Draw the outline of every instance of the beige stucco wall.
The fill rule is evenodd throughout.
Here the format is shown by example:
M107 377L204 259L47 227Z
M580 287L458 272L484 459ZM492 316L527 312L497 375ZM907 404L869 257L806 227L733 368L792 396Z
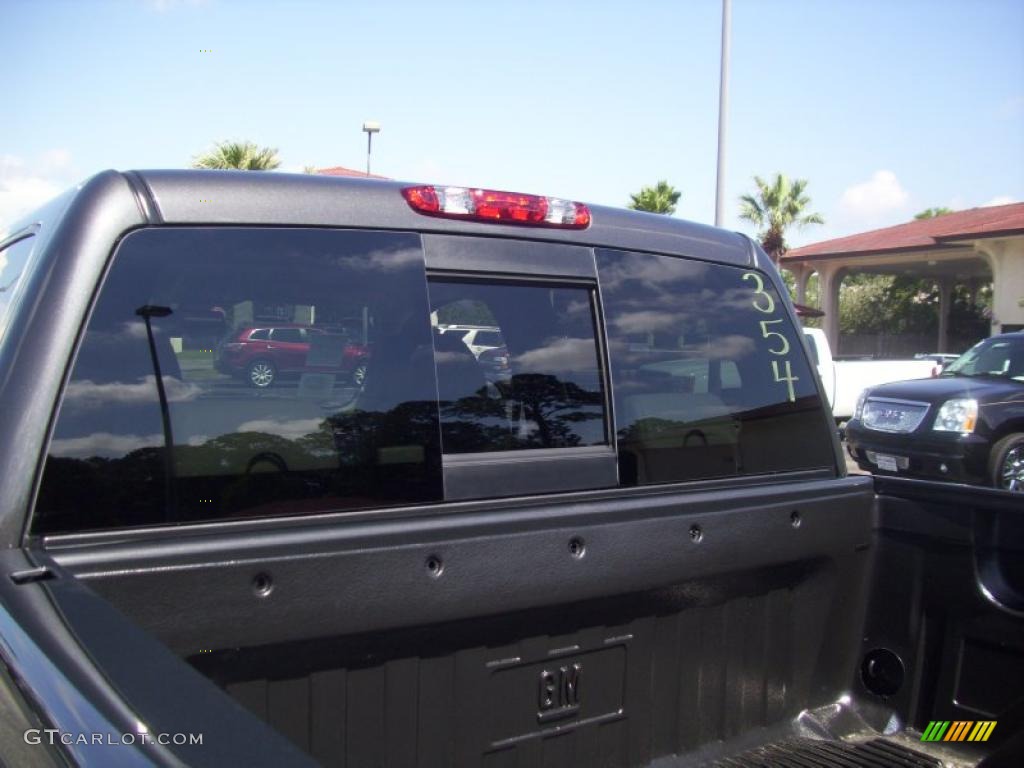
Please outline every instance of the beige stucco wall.
M1006 239L977 241L974 248L989 261L993 274L993 333L998 333L1007 325L1024 326L1024 237L1015 237Z

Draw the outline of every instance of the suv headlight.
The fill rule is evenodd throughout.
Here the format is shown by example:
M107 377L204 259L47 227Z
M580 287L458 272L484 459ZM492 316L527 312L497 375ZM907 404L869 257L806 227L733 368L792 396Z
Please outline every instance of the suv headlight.
M869 389L865 389L860 394L857 400L853 416L854 419L861 420L865 403L869 393Z
M977 422L978 404L975 399L959 398L946 401L940 408L933 425L933 430L937 431L958 432L966 434L974 431Z

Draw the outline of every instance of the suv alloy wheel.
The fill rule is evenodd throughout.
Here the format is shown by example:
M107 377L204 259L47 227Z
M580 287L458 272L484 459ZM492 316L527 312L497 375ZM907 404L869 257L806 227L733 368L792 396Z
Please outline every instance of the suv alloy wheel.
M1013 492L1024 493L1024 433L1013 433L1001 439L993 446L990 462L990 471L992 483L995 487Z
M255 360L248 366L247 373L247 378L250 385L259 388L267 388L272 384L276 376L276 370L274 365L268 361L264 360Z

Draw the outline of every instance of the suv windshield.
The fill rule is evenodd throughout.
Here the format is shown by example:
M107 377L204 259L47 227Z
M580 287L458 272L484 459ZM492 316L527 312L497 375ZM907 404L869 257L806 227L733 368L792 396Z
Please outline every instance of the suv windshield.
M941 376L964 376L971 377L994 376L1024 381L1024 337L1018 338L995 337L978 343L945 368Z

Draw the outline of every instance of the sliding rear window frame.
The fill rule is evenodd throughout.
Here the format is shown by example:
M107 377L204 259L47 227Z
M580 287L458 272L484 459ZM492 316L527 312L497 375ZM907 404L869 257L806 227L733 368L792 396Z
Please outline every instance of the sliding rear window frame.
M611 375L600 300L600 287L596 277L550 275L535 273L526 274L432 267L428 263L426 274L428 293L431 282L586 289L590 308L590 323L593 334L602 398L604 444L596 445L464 453L445 453L442 438L442 466L446 502L501 500L508 497L600 490L619 487ZM512 493L486 495L475 492L477 487L493 487L494 478L499 474L516 487ZM531 479L540 471L549 470L552 461L560 465L561 482L542 478L539 483L531 485ZM556 249L565 248L560 244L532 244Z

